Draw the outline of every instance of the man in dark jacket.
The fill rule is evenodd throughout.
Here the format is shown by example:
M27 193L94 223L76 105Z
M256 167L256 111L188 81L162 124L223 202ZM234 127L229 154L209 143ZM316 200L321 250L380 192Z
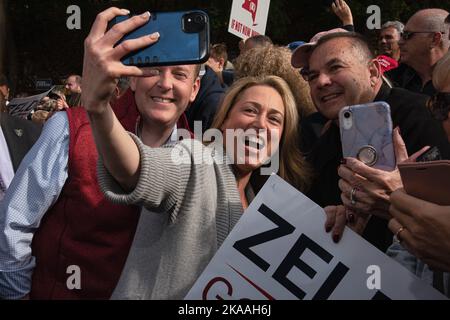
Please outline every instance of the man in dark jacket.
M394 85L416 92L425 94L429 96L435 95L436 91L431 80L433 69L435 65L445 54L448 51L450 43L449 36L449 23L445 22L448 12L441 9L425 9L417 12L409 19L405 27L399 42L401 63L399 67L386 73L387 76L393 81Z
M410 155L428 145L438 147L445 158L450 159L450 148L441 125L432 118L425 106L426 97L401 89L390 89L382 83L379 61L375 59L363 37L354 33L332 33L324 36L315 43L310 43L305 48L300 47L294 52L292 60L294 67L303 67L302 73L309 82L312 98L320 113L314 114L304 121L303 128L303 148L315 171L316 177L308 196L321 206L339 205L348 198L355 186L347 186L337 174L342 158L340 135L337 121L339 112L344 106L367 103L375 101L387 101L391 107L391 114L394 126L399 126ZM363 233L367 240L384 251L392 241L392 236L387 228L387 221L373 215ZM360 189L353 198L355 203L351 205L345 201L346 208L358 212L364 211L361 206L366 195ZM361 181L362 185L373 181L365 177ZM332 235L336 243L339 238L338 232ZM376 211L370 208L363 213L372 213ZM383 178L391 173L380 172ZM389 195L382 200L388 201ZM390 193L390 189L383 192ZM382 201L377 198L375 202Z
M202 133L211 127L213 121L216 113L222 101L222 99L225 93L225 90L215 72L209 67L205 65L205 72L201 79L199 92L195 100L185 112L188 119L188 122L191 130L195 130L195 121L201 121Z

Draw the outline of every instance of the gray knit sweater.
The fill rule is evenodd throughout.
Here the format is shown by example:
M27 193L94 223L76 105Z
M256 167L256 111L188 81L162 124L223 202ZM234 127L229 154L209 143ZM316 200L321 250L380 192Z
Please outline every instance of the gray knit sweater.
M135 136L131 134L139 149L141 157L141 173L135 190L128 194L124 192L107 171L100 160L98 168L99 184L106 197L115 203L143 205L147 210L143 211L129 255L120 280L111 299L183 299L240 217L243 211L235 178L230 164L226 163L225 158L220 152L211 153L212 149L195 140L186 140L180 143L159 148L148 148ZM177 163L178 157L174 160L171 156L179 154L184 160L182 164Z

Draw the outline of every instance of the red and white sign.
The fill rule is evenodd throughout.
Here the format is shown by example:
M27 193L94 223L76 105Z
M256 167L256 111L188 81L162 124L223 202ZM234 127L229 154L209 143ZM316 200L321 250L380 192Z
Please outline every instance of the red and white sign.
M322 208L277 176L272 176L258 194L186 297L187 300L239 300L243 299L262 300L296 299L313 300L330 300L353 299L359 300L382 299L447 299L441 293L420 280L398 263L374 247L350 229L345 230L342 240L337 244L333 242L330 235L325 232L325 214Z
M270 0L233 0L231 15L230 17L229 32L243 39L246 39L253 36L261 34L265 34L270 4Z

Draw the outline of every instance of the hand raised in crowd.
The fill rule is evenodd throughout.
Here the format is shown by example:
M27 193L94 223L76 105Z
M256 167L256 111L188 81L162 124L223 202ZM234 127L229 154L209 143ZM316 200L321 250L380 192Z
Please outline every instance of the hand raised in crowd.
M350 8L347 3L343 0L335 0L331 6L333 11L339 18L342 22L344 26L349 25L353 25L353 19L352 12Z
M443 271L450 271L450 206L441 206L410 196L402 189L393 192L390 198L391 201L390 212L394 218L389 221L389 228L396 236L403 246L412 254L432 268Z
M338 173L341 178L339 181L339 187L341 191L341 198L345 207L359 214L373 215L386 219L390 219L389 209L390 203L389 197L393 191L403 186L398 168L390 172L369 167L359 160L352 158L346 158L344 164L339 167ZM407 152L406 147L397 127L393 133L393 139L394 147L397 163L408 161L412 162L425 151L430 148L426 146L409 158Z
M109 30L107 30L108 22L117 16L121 16L129 14L129 10L114 8L109 8L98 15L85 42L85 49L83 71L83 83L82 100L85 108L88 112L95 113L102 113L109 104L110 99L114 92L120 76L137 76L139 77L151 75L151 71L144 68L143 69L133 66L126 66L122 64L121 58L131 52L150 45L158 41L159 37L158 33L141 37L136 39L124 41L119 45L115 46L118 41L125 35L148 22L150 16L149 12L134 17L115 25Z

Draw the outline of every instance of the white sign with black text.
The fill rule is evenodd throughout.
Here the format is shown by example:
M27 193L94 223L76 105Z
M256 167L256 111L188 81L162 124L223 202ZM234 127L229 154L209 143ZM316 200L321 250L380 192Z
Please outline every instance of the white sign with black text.
M324 230L325 216L324 210L279 177L274 175L268 181L251 204L186 297L189 300L214 300L267 299L271 300L286 299L359 299L363 300L378 299L446 299L443 295L417 278L406 269L374 247L351 230L347 228L340 243L335 244Z
M269 10L270 4L270 0L233 0L228 31L233 34L243 39L245 39L257 35L263 35L265 34Z

